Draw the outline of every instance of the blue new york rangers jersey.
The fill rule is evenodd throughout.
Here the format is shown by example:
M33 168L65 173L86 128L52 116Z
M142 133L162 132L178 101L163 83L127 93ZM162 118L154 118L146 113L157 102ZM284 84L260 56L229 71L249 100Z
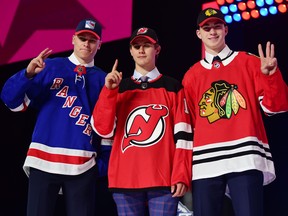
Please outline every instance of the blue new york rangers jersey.
M1 97L6 106L15 112L24 111L29 107L34 107L37 111L37 118L34 129L31 142L24 165L24 169L27 175L29 175L29 167L36 168L46 172L58 174L73 175L81 174L91 168L96 163L95 159L97 154L95 144L100 144L100 138L92 130L90 123L90 117L101 89L104 84L106 73L96 66L91 67L87 67L87 74L79 75L74 71L75 65L67 58L55 58L53 59L47 59L45 67L41 72L31 79L29 79L25 76L26 70L24 69L20 71L7 80L2 90Z

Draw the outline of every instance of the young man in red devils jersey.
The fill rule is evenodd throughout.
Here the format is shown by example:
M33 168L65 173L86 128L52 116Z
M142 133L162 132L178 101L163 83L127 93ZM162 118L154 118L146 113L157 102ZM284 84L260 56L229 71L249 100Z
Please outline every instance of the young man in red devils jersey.
M116 203L119 216L123 215L143 216L148 206L149 216L176 216L178 201L190 187L191 182L192 142L192 132L189 115L186 108L184 94L181 83L175 79L161 74L155 65L156 59L161 49L155 31L149 28L143 27L134 31L130 40L130 52L135 62L135 70L131 77L122 80L122 72L117 71L118 60L116 60L111 72L106 76L105 85L100 93L99 100L94 109L91 122L93 128L102 137L114 139L108 168L109 189L113 192L113 196Z
M274 45L269 42L266 45L266 58L260 44L258 47L259 57L246 52L239 52L233 51L226 45L225 40L228 30L223 14L218 9L208 8L200 12L197 22L198 28L196 32L198 38L202 40L205 48L205 58L193 65L184 76L183 83L188 106L193 118L194 133L193 154L193 179L192 184L193 212L194 216L220 216L225 192L229 189L235 216L263 216L263 186L272 182L275 178L274 166L265 131L260 108L268 115L284 112L288 110L288 89L277 66L274 50Z

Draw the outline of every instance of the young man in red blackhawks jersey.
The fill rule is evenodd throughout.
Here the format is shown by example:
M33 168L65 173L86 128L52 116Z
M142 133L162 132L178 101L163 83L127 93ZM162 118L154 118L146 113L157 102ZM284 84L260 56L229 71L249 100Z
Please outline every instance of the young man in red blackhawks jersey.
M24 164L24 169L29 178L28 202L27 207L27 216L54 216L55 207L59 192L62 190L67 216L95 216L96 192L96 180L99 175L106 175L105 169L108 165L111 145L100 145L101 139L92 129L89 121L100 92L105 82L106 73L94 65L94 58L101 45L101 36L102 28L99 23L91 19L86 19L79 22L74 33L71 38L74 49L72 54L68 57L48 58L53 51L47 47L38 56L32 59L26 68L20 71L7 80L2 90L1 97L4 103L13 111L24 111L28 108L35 108L38 113L32 139Z
M108 173L109 189L113 192L113 196L116 203L119 216L129 215L138 216L144 216L147 208L150 216L175 216L177 212L178 201L190 187L191 182L192 142L192 129L189 121L190 117L186 108L184 93L181 83L175 79L164 75L159 72L155 63L161 49L155 32L152 28L141 27L134 31L130 39L130 52L135 62L135 70L131 77L122 80L122 72L117 71L118 60L116 60L111 72L106 76L105 83L93 112L91 123L94 130L102 137L114 139L109 164Z
M193 199L193 210L194 216L220 216L225 192L229 192L236 216L263 216L263 186L272 182L275 178L274 166L266 135L260 108L268 115L284 112L288 110L288 88L277 66L274 50L274 45L267 41L265 57L260 43L258 47L259 57L246 52L239 52L231 50L225 43L225 37L229 31L222 14L218 9L208 8L200 12L197 22L198 28L196 32L198 38L202 40L205 48L205 58L193 65L185 74L182 82L184 87L188 106L191 113L194 130L192 195Z

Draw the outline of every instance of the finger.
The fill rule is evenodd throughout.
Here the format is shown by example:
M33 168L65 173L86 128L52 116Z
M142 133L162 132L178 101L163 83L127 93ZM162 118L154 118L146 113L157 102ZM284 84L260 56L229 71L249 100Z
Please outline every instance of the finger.
M116 73L114 76L114 82L118 84L119 82L120 84L121 78L120 76L119 73Z
M270 42L269 40L266 44L266 58L270 57Z
M176 191L175 190L176 188L173 184L171 187L171 192L173 195Z
M120 74L118 71L117 76L117 80L119 83L122 79L122 71Z
M258 53L260 57L261 60L262 58L263 60L264 56L262 48L262 45L260 44L258 44Z
M118 71L115 71L111 73L111 75L113 82L119 84L121 82L122 78L122 77Z
M274 44L271 44L271 56L269 57L274 58L275 54L275 48Z
M49 51L48 49L46 53L45 51L45 53L42 57L43 60L47 59L49 57L52 52L52 51L50 48Z
M38 67L43 67L44 62L42 58L43 57L39 57L38 55L38 57L34 59L34 63L36 63Z
M184 192L183 194L183 185L177 185L175 192L172 196L174 197L178 197L183 196Z
M44 61L52 52L52 50L48 48L44 49L35 59L37 61L37 65L40 67L42 67L44 63Z
M117 70L118 63L118 59L116 59L112 69L112 71Z
M42 58L46 58L51 54L52 50L48 48L46 48L36 57Z
M113 81L117 82L122 79L122 74L116 70L115 70L111 72L110 73L111 77L113 77Z
M181 195L184 195L185 194L187 189L185 185L183 185L183 187L181 189Z

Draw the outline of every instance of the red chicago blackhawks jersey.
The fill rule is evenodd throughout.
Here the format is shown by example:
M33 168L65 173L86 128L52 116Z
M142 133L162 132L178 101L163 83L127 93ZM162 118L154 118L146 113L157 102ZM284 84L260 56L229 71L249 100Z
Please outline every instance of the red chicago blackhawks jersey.
M113 142L108 171L109 185L110 190L114 191L139 190L145 190L169 188L173 184L180 182L184 183L190 188L192 168L192 128L190 122L190 117L184 102L184 92L180 82L170 77L160 75L158 78L149 82L141 83L130 78L123 79L117 89L109 90L105 87L102 90L97 104L94 109L91 121L93 129L102 137L113 137Z
M283 79L279 69L271 76L263 75L260 69L260 58L254 55L244 52L233 52L226 46L228 56L221 61L217 61L211 64L205 58L191 67L184 76L182 83L184 87L188 106L192 116L194 124L193 163L193 180L218 176L228 173L255 169L263 171L264 177L264 184L268 184L275 179L275 175L274 166L266 135L262 117L261 108L269 115L286 111L288 110L288 91L287 86Z

